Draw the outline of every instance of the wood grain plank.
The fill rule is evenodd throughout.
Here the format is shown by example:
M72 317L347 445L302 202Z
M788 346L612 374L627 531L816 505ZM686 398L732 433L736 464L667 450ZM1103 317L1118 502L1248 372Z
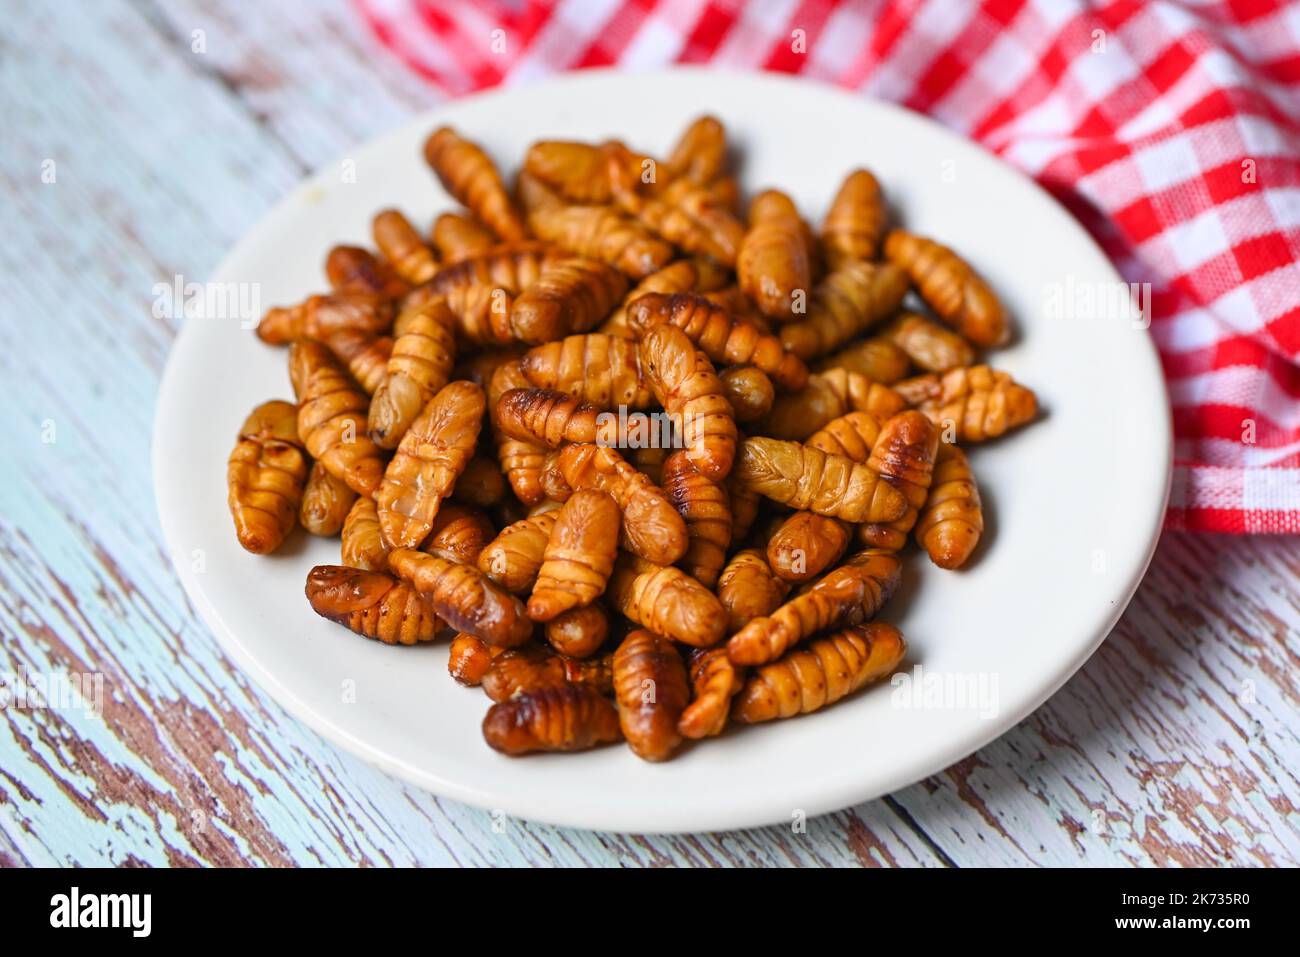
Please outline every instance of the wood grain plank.
M444 99L434 88L415 77L385 50L347 2L314 3L309 10L292 4L220 2L193 0L139 0L139 8L152 24L176 46L189 48L193 31L204 30L207 52L193 56L192 65L225 85L306 170L316 169L336 159L348 150L401 124L413 115L431 109Z
M0 830L0 867L13 868L31 866L30 862L18 846L9 837L6 833Z
M174 272L201 276L249 221L229 210L254 213L297 179L299 169L219 85L197 75L126 6L67 12L68 22L35 16L12 25L19 42L6 43L4 96L28 120L13 163L6 165L6 221L22 224L20 240L5 253L4 272L24 278L11 314L42 320L3 324L6 382L20 382L24 400L6 409L6 428L17 437L22 466L4 493L5 595L5 632L26 638L6 645L7 671L40 674L50 671L103 674L114 695L99 728L78 712L6 709L5 768L22 764L40 772L6 784L5 809L32 838L34 862L122 863L134 855L153 863L402 859L404 849L383 826L351 827L313 793L272 826L284 793L294 795L294 763L310 764L301 779L359 780L299 753L320 745L315 736L253 734L242 711L264 720L271 711L234 675L205 632L197 633L157 536L148 465L153 396L172 330L149 313L150 288ZM177 116L177 103L188 103L194 119L175 134L188 142L186 163L160 163L153 140L159 116ZM382 821L384 815L348 794L349 815ZM70 86L57 73L70 62L92 82ZM43 158L55 157L58 179L48 186L39 181ZM16 357L58 357L36 368ZM41 443L43 422L53 428L52 442ZM96 344L94 348L68 350L72 341ZM123 38L108 47L97 41L106 36Z
M1293 542L1283 539L1240 539L1167 533L1136 598L1105 646L1052 700L1006 736L940 775L894 796L928 828L957 864L1295 865L1300 859L1300 748L1295 707L1300 688L1300 598L1300 557Z

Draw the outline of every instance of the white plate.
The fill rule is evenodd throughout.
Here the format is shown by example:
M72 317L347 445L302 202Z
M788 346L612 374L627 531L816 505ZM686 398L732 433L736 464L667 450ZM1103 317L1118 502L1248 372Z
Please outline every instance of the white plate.
M438 123L452 123L512 170L536 138L623 138L636 147L663 152L688 120L707 110L723 119L737 148L746 189L778 185L817 223L844 173L861 164L875 170L903 223L967 253L1017 317L1020 338L993 361L1039 391L1043 420L973 455L990 525L971 569L944 573L913 551L905 567L905 589L882 616L900 625L911 644L908 663L933 676L979 676L996 695L995 714L962 708L955 693L929 707L904 707L904 686L879 685L820 713L746 729L691 747L671 762L652 766L618 746L576 755L505 758L485 746L478 727L489 704L480 691L460 688L446 674L447 647L393 648L360 639L314 615L302 595L306 571L316 563L338 563L338 543L297 533L274 557L255 557L238 547L226 506L225 463L240 424L250 408L270 397L291 398L284 350L263 345L236 319L190 319L177 339L161 386L154 440L154 470L161 522L179 574L202 617L238 664L288 710L336 743L407 781L442 795L523 818L593 829L656 832L742 828L831 811L889 792L942 769L997 737L1043 702L1084 663L1118 619L1146 568L1160 528L1169 483L1170 431L1163 379L1149 336L1125 317L1085 318L1052 307L1049 294L1062 291L1076 308L1081 290L1111 288L1119 277L1083 229L1040 188L980 149L903 109L789 78L680 69L652 75L589 71L457 101L349 154L356 182L344 182L344 160L325 168L278 204L229 255L211 281L260 283L260 307L295 301L323 287L322 257L337 242L369 243L369 217L382 206L397 205L422 226L453 205L422 162L421 141Z

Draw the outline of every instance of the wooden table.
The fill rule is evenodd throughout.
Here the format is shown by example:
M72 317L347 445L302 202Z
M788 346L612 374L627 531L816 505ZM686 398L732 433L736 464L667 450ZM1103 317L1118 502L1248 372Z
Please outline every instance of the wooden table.
M151 489L150 444L156 387L178 322L151 315L154 283L207 277L230 244L302 175L438 100L377 47L341 0L291 12L278 3L107 1L17 5L0 26L0 114L6 118L0 208L9 238L0 246L3 482L0 486L0 673L104 673L106 692L102 720L74 708L0 710L0 864L470 864L1263 865L1300 863L1300 599L1300 550L1294 540L1166 536L1138 596L1102 650L1051 701L1003 738L943 773L885 799L812 821L803 835L784 827L737 833L656 838L580 832L509 821L499 834L486 813L411 789L338 750L288 716L236 671L188 604L162 545Z

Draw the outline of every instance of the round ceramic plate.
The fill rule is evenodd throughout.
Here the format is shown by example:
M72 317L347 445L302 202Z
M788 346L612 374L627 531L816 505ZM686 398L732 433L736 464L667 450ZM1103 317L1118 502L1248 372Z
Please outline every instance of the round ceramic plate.
M507 758L486 747L479 729L489 701L448 678L446 645L405 649L363 640L313 614L302 593L309 567L339 561L338 543L297 532L274 556L258 557L238 547L226 505L225 464L247 411L270 397L292 398L284 350L263 345L240 317L187 319L173 349L159 394L153 465L161 522L179 574L202 617L238 664L289 711L344 748L431 792L532 820L593 829L652 832L729 829L792 821L882 795L942 769L1000 735L1042 703L1080 667L1113 627L1147 567L1161 524L1169 482L1170 430L1162 375L1149 336L1122 306L1118 274L1078 224L1038 186L975 146L908 111L788 77L678 70L648 75L590 71L456 101L328 166L289 194L230 252L211 283L233 283L260 308L297 301L323 288L322 259L335 242L369 244L369 219L378 209L396 205L424 228L435 214L455 207L422 161L422 140L438 124L451 123L513 172L530 143L540 138L623 139L634 147L662 154L692 117L708 111L726 123L747 192L774 185L790 193L808 220L818 223L844 174L862 164L876 172L900 222L962 250L988 279L1016 317L1018 338L991 361L1038 391L1042 420L971 454L986 507L987 532L968 570L946 573L909 551L903 589L881 616L902 628L911 646L901 674L817 714L740 729L686 748L671 762L649 765L619 745L579 754Z

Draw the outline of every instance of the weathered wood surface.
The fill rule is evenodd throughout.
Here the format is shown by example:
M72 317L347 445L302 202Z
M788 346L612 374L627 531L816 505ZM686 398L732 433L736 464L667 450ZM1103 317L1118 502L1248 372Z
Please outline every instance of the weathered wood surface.
M0 250L0 380L7 386L0 421L6 440L0 496L0 674L103 673L106 684L102 720L74 707L0 709L0 864L496 864L753 865L1300 864L1300 548L1293 540L1166 537L1140 593L1105 647L1052 701L1000 740L938 776L887 798L810 822L806 834L779 827L741 833L657 838L584 833L508 821L496 829L488 814L408 788L325 743L260 693L227 660L185 599L161 542L151 491L149 451L155 390L177 323L150 314L153 283L208 275L230 243L303 173L438 100L377 48L345 5L106 2L19 4L0 23L0 112L6 117L0 214L10 233ZM207 52L192 52L194 30L202 30ZM46 161L54 162L55 183L41 181Z

